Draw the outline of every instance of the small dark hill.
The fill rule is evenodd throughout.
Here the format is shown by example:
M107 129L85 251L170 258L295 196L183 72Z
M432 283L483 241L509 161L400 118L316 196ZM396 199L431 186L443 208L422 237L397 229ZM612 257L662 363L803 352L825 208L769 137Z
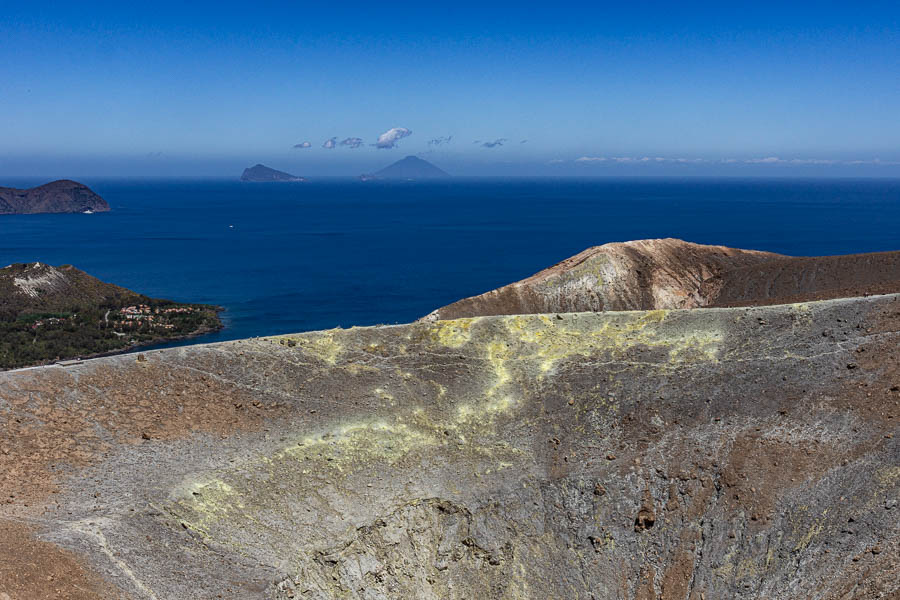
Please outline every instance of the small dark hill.
M378 179L433 179L450 177L450 175L426 160L410 155L380 170L373 175L367 177Z
M0 187L0 215L5 214L68 213L105 212L110 210L109 206L106 201L86 186L80 183L69 180L58 180L40 186L28 189L21 189L5 187Z
M248 182L300 182L307 180L304 178L270 168L261 164L256 165L245 169L241 177L241 181Z
M36 312L53 312L68 311L79 306L88 306L109 307L146 300L146 297L125 288L104 282L70 265L55 267L37 262L28 264L16 263L0 269L0 318Z

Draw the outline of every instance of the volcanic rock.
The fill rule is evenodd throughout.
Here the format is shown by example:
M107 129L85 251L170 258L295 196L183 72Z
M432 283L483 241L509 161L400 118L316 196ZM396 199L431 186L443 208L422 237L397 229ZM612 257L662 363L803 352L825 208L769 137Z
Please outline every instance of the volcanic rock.
M139 302L144 297L128 289L102 281L70 265L54 266L36 262L34 263L15 263L0 269L0 315L7 314L16 317L29 313L59 312L69 310L81 304L98 306L110 304L121 304Z
M463 299L436 310L424 319L437 320L489 315L667 309L707 307L764 305L900 292L900 252L818 257L791 257L765 252L695 244L675 239L656 239L607 244L586 250L530 277L483 294Z
M290 335L146 352L144 362L127 355L0 374L0 491L0 591L16 598L51 597L45 574L70 573L58 586L83 598L457 598L870 599L895 597L900 590L900 522L894 513L900 490L900 397L889 389L900 377L900 296L896 294L779 306L499 316Z

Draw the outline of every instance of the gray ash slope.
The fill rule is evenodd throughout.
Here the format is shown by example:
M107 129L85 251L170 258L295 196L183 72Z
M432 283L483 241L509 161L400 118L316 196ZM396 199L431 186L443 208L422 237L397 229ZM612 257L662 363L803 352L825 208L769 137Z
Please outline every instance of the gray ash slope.
M900 590L900 296L892 294L757 307L490 316L263 338L92 360L71 368L55 367L0 373L0 414L7 425L0 438L0 488L16 490L0 510L0 564L21 565L17 578L0 578L0 592L32 598L53 587L42 575L65 563L83 598L295 598L600 598L700 600L704 598L862 600L896 597ZM21 548L41 546L45 551L23 559Z

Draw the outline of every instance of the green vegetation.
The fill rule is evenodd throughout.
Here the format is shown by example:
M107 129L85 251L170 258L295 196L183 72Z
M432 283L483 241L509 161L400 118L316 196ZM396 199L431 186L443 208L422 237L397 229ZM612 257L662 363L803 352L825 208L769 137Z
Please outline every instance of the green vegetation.
M104 283L72 267L52 267L35 263L30 265L13 265L0 270L0 370L119 351L135 346L151 344L201 334L221 328L217 307L203 304L186 304L150 298L111 284Z
M146 298L143 305L149 308L150 314L131 315L144 318L130 319L120 311L128 307L104 305L59 313L32 313L9 319L0 314L0 368L5 369L44 363L50 361L117 351L136 345L149 344L216 330L221 327L215 307L204 305L188 305ZM182 309L187 312L165 313L165 309Z

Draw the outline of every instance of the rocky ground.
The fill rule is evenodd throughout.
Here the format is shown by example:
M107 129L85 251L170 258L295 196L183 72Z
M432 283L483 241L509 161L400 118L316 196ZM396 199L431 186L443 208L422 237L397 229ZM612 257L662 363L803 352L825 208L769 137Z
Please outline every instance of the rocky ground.
M55 366L0 373L0 598L394 598L853 599L897 598L900 587L900 294L756 307L487 316L246 340L95 359L70 367Z

